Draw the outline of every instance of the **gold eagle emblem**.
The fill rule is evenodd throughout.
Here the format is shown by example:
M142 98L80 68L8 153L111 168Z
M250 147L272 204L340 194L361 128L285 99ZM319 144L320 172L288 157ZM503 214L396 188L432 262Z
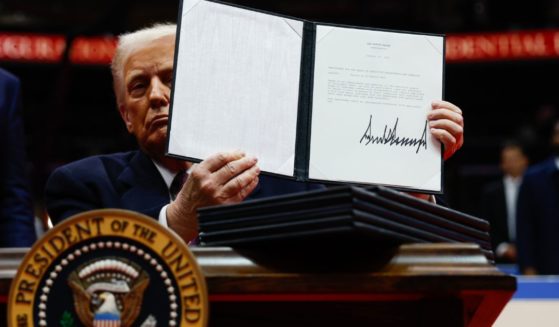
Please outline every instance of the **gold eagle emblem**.
M99 258L83 265L71 273L68 279L68 284L72 290L75 310L82 324L87 327L94 327L102 322L111 321L110 326L117 326L128 327L132 325L140 313L144 293L149 283L149 276L134 263L120 258Z

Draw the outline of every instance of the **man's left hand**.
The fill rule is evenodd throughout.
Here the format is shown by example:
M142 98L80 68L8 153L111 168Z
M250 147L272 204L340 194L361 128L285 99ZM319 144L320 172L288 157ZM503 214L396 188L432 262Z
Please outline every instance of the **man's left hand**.
M432 102L432 110L428 115L429 125L431 134L444 144L444 160L446 160L452 156L456 151L462 147L464 140L464 122L461 109L450 102L440 100Z

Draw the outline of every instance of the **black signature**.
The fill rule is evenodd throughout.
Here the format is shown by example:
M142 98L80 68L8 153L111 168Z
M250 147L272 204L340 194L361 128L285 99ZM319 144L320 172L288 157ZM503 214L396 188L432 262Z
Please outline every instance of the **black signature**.
M370 115L369 123L359 143L364 143L364 145L375 144L382 144L390 146L412 147L416 147L416 153L418 153L421 148L427 149L427 119L425 122L424 128L422 134L420 138L416 138L402 137L397 135L397 130L399 118L397 118L392 128L388 128L388 125L385 125L384 130L382 136L374 136L372 133L372 115Z

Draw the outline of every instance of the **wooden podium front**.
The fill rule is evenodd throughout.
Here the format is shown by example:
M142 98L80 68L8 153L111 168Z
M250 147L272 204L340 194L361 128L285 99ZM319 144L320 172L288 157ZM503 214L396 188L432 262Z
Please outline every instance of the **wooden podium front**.
M445 244L439 243L402 245L389 251L359 251L359 254L336 251L322 254L317 257L309 256L303 251L300 256L292 253L267 253L263 251L234 250L230 248L193 248L194 252L206 278L210 303L210 326L436 326L491 326L513 294L516 288L516 278L500 273L484 256L476 244ZM5 313L8 289L18 264L25 253L23 249L0 249L0 327L6 322ZM304 263L320 261L322 265Z

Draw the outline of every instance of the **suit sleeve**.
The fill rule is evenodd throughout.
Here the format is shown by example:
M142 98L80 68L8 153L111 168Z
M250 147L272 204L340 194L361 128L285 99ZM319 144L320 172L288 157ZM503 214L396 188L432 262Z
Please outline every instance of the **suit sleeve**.
M64 166L55 170L48 179L45 190L45 199L48 213L53 223L56 224L67 218L79 213L86 211L100 208L100 204L97 201L98 198L93 193L81 179L75 177L71 171Z
M28 184L25 173L25 156L23 122L19 99L19 81L11 76L4 76L0 70L0 78L6 81L0 81L0 158L0 214L0 246L9 247L30 247L36 239L31 199L28 189Z
M497 219L499 219L498 214L495 210L495 206L499 204L496 203L497 200L495 194L497 192L492 186L494 185L489 185L482 190L481 203L480 217L484 219L490 223L490 232L492 248L496 255L497 248L501 243L506 242L506 240L501 232Z
M535 213L534 200L532 194L539 194L533 190L531 181L527 178L525 178L520 188L518 197L517 208L517 240L518 262L521 271L527 267L531 267L536 268L535 263L535 252L538 247L537 245L536 228L536 220L533 214Z

